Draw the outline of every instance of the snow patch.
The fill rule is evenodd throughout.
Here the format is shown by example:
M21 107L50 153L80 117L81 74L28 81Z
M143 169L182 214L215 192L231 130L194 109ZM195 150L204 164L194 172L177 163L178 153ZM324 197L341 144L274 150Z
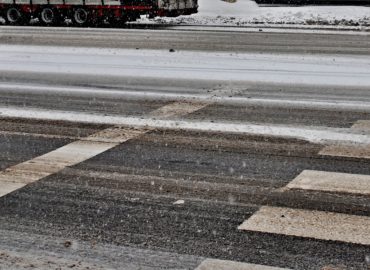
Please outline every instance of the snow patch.
M342 143L346 143L370 145L370 135L362 134L353 129L337 128L328 128L309 126L288 126L284 125L241 123L225 122L193 121L145 118L110 115L92 114L80 112L70 112L54 110L32 109L27 109L19 107L0 107L0 116L3 117L46 120L57 121L65 121L82 123L105 124L149 128L153 128L177 130L188 130L208 132L217 132L233 134L246 134L264 136L272 136L302 139L314 143L326 143L331 144ZM152 185L156 184L152 181Z
M181 205L185 203L185 201L183 200L178 200L173 203L175 205Z
M175 18L156 18L154 22L168 24L195 25L212 25L247 26L253 24L278 24L321 25L352 26L370 26L370 7L360 6L267 6L258 6L254 1L248 0L238 0L234 3L225 2L220 0L199 0L199 12L190 16L182 16ZM142 21L145 22L144 18Z
M68 74L111 76L146 77L200 80L276 83L284 83L305 85L314 83L321 86L335 86L370 87L370 57L361 55L316 55L239 53L211 52L181 51L174 53L162 50L99 49L95 48L62 47L9 45L0 45L0 71L29 72L61 75Z

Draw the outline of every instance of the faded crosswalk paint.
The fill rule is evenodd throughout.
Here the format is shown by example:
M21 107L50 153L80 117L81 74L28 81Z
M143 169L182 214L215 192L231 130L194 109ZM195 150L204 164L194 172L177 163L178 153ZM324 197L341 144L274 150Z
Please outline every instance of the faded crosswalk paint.
M346 144L342 145L333 145L327 146L319 152L320 155L331 156L349 157L356 158L370 159L370 144L360 145L362 144Z
M319 153L320 155L331 156L337 156L346 157L359 158L370 159L370 144L349 143L347 144L336 144L327 146L322 149ZM370 134L370 121L366 120L359 120L350 128L357 132L361 132L364 134Z
M238 227L241 230L253 231L302 237L327 240L346 242L366 245L370 245L370 217L344 214L320 211L316 211L278 207L263 206L263 207Z
M369 132L370 134L370 120L360 120L358 121L351 127L352 129L361 130L365 132Z
M287 189L299 189L319 191L336 192L356 194L365 195L370 195L370 175L351 174L331 172L319 171L305 170L286 186Z
M283 269L287 270L289 269L262 265L253 264L231 261L212 259L207 259L201 263L195 270L285 270Z
M119 143L114 143L91 141L76 141L43 155L11 167L6 169L0 173L0 196L3 196L30 183L34 182L57 172L68 166L71 166L93 157L116 146Z
M185 102L173 102L154 111L150 113L150 116L155 117L164 118L168 118L174 116L181 117L179 116L184 116L191 113L199 110L203 108L209 104L210 103L205 103Z
M138 137L154 129L150 128L138 128L122 127L118 126L100 131L78 141L73 142L48 153L6 169L0 172L0 197L41 179L50 175L54 174L67 167L75 165L102 153L118 145L127 141ZM162 107L152 112L150 116L154 117L167 118L175 116L182 116L198 110L208 105L207 103L174 102Z

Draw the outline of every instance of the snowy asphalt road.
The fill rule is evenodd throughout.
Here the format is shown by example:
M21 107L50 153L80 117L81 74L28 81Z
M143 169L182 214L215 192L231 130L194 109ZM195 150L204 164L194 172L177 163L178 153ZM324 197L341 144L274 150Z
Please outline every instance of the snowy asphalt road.
M162 31L121 31L129 34L123 39L107 28L100 32L104 37L82 35L79 44L72 43L72 37L90 31L81 29L64 30L56 29L52 43L35 37L33 45L63 45L96 46L105 42L109 50L9 45L30 37L26 32L16 33L2 27L0 34L12 35L13 39L0 39L0 265L0 269L234 269L292 269L368 269L370 260L370 109L369 38L365 35L331 35L323 40L317 33L306 36L308 43L303 45L303 35L292 35L297 43L292 47L282 46L283 39L274 34L243 34L237 47L227 47L231 34ZM201 52L211 40L200 39L200 35L225 38L214 45L218 52ZM253 42L263 42L260 35L270 36L261 47L262 57L257 45L247 46ZM168 53L169 47L186 48L186 52ZM141 41L150 32L154 42ZM144 48L156 50L135 50L139 42ZM340 41L352 46L339 49ZM192 42L180 43L193 34ZM224 69L215 76L212 68ZM292 54L276 54L277 49ZM331 37L338 41L330 47ZM250 264L259 264L261 268L252 268ZM36 33L33 27L27 33ZM112 47L127 48L118 51ZM259 66L253 72L250 66Z
M58 265L71 266L82 263L95 269L112 267L118 269L194 269L206 257L299 269L318 269L331 265L352 269L366 269L365 257L370 253L370 247L363 245L289 236L240 231L236 228L262 205L279 206L342 213L359 216L368 216L370 212L370 201L368 196L333 192L289 190L282 193L278 190L285 186L304 170L312 170L370 175L369 159L327 157L317 154L325 146L292 139L187 131L156 130L120 145L104 153L77 165L70 167L0 198L1 208L1 263L5 269L10 265L28 269L30 265L46 269ZM8 119L1 120L1 168L5 168L25 161L106 128L102 126Z
M240 52L267 52L277 53L281 52L294 53L360 54L369 55L370 37L369 32L355 32L347 31L340 33L336 31L310 31L298 30L291 32L281 30L261 29L262 33L257 29L241 31L229 31L230 27L215 31L210 28L199 28L204 31L196 31L196 27L191 30L181 30L182 26L177 28L172 26L158 30L158 26L152 26L156 29L112 29L106 28L102 29L96 28L85 29L64 27L64 28L0 26L0 44L72 46L141 49L163 49L213 51Z

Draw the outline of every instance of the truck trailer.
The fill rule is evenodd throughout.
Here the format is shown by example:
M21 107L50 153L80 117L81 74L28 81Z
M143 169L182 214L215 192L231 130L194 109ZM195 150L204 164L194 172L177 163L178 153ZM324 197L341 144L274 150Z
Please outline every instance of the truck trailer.
M158 16L162 17L167 16L174 17L182 15L189 15L197 12L198 8L198 0L0 0L0 15L8 25L26 25L30 23L31 19L38 18L40 24L48 26L59 25L69 18L74 26L86 26L98 24L103 22L112 25L117 25L137 20L142 14L152 18Z

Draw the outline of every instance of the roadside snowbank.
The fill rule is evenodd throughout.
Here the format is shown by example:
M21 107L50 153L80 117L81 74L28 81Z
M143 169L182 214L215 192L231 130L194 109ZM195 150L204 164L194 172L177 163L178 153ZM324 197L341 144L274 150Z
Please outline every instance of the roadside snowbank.
M156 22L173 24L210 25L219 25L244 26L254 24L288 24L311 25L328 25L351 26L370 26L370 7L358 6L295 6L289 7L285 6L275 7L261 7L251 0L238 0L234 3L230 3L219 0L199 0L199 13L189 16L183 16L176 18L159 18L155 19Z

